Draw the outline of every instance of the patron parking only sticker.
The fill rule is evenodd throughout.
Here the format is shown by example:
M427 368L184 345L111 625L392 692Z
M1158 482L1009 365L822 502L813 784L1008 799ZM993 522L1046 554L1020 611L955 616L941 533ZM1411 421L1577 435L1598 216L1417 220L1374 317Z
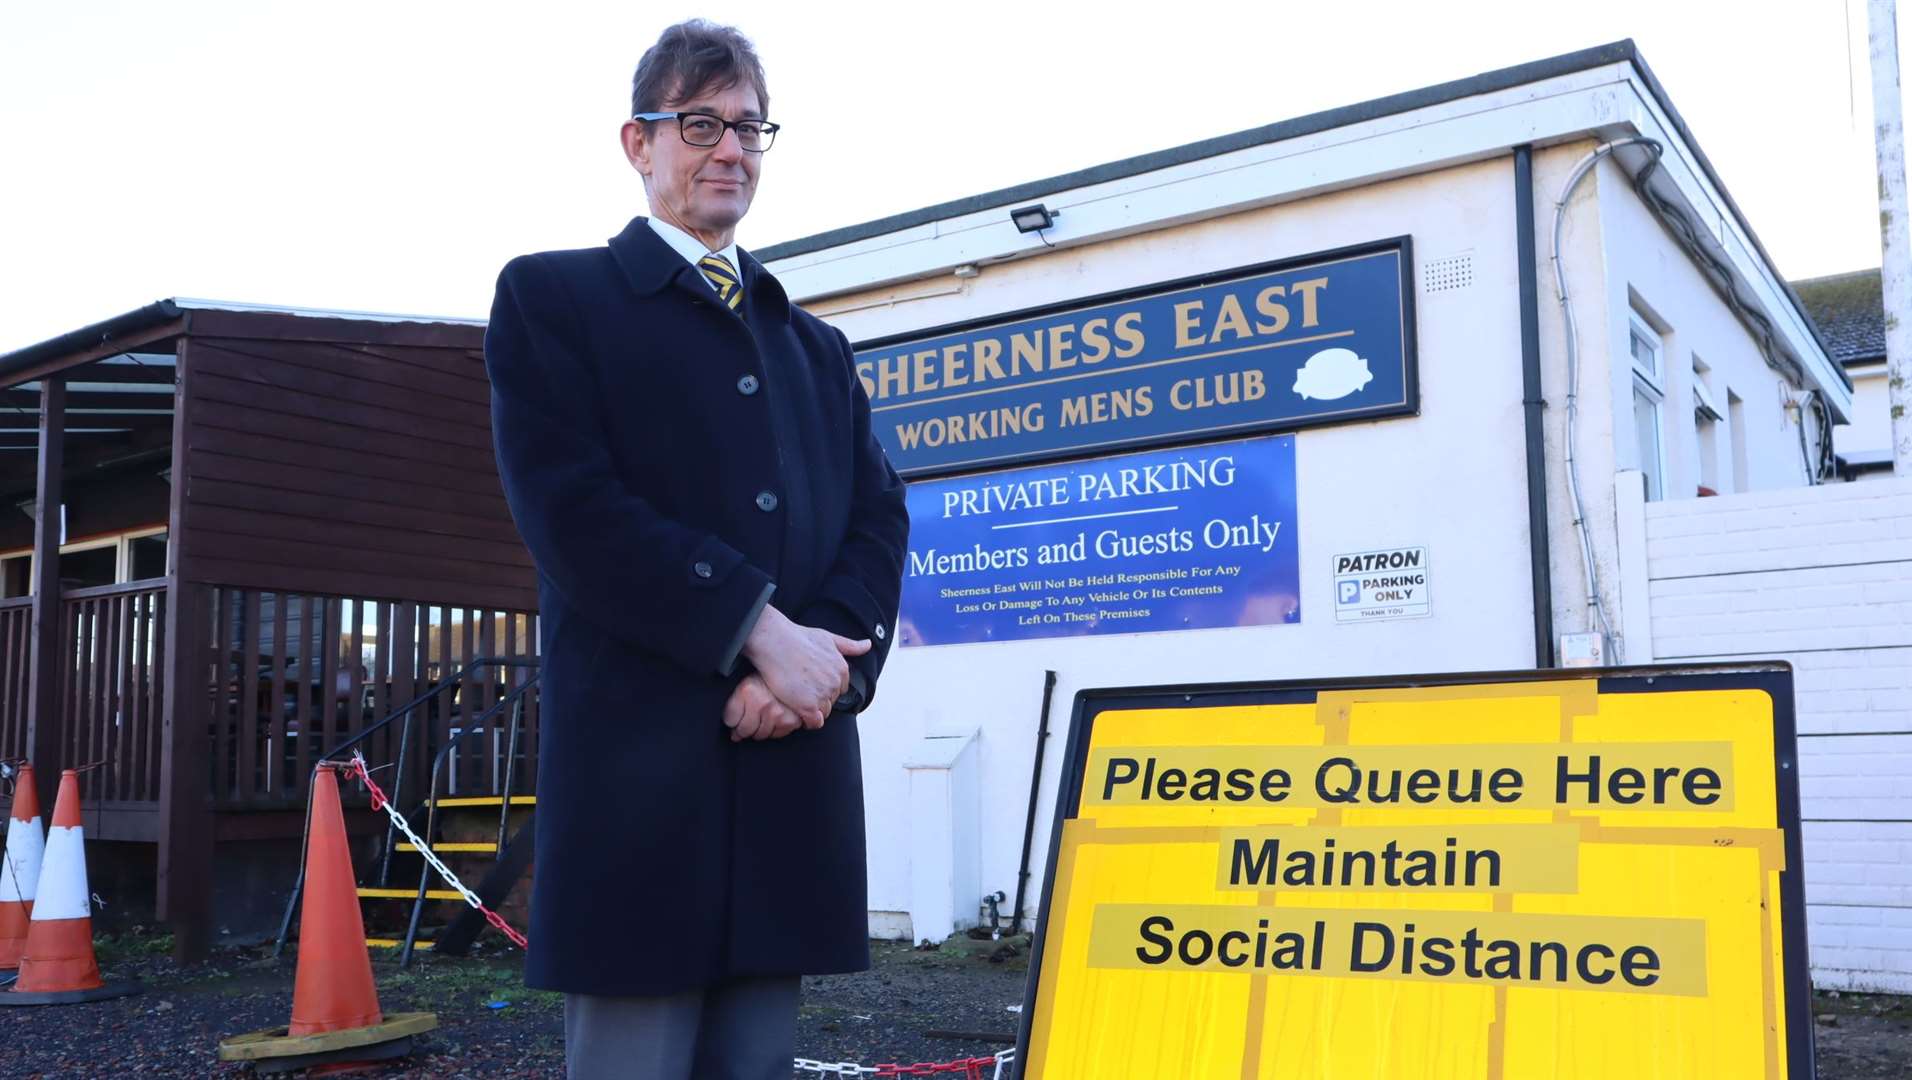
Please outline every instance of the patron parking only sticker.
M1334 559L1334 609L1336 622L1362 622L1421 617L1430 615L1428 562L1426 547L1407 547L1338 555Z

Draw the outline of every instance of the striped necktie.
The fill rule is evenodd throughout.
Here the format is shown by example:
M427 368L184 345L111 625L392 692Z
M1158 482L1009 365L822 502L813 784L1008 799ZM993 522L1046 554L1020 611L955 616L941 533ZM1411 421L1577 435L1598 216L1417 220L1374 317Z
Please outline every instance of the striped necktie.
M716 290L721 300L733 311L740 307L743 291L739 277L729 261L721 255L713 253L700 258L697 267Z

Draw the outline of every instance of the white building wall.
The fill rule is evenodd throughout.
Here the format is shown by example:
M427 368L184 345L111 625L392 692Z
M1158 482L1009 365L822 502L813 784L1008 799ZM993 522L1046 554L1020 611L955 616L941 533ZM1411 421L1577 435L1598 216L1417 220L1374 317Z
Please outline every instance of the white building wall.
M1888 479L1881 482L1659 503L1644 508L1653 647L1659 662L1780 658L1795 666L1809 943L1816 985L1912 993L1912 480Z
M1616 410L1615 446L1620 469L1642 468L1632 413L1632 379L1628 345L1629 309L1643 313L1662 339L1666 371L1661 422L1667 499L1695 497L1702 473L1693 404L1695 357L1711 368L1711 389L1722 414L1726 412L1729 391L1743 400L1748 492L1806 485L1806 467L1800 449L1797 410L1788 410L1783 403L1801 397L1802 388L1790 387L1766 364L1756 341L1710 281L1674 243L1610 157L1601 163L1598 180L1607 262L1606 294L1614 299L1606 314L1613 351L1609 388ZM1722 420L1717 436L1720 494L1733 493L1730 420Z
M1835 428L1835 448L1842 455L1884 455L1889 462L1892 445L1890 407L1885 364L1878 364L1851 367L1847 370L1854 383L1851 423ZM1876 477L1890 473L1867 473L1866 478Z
M1619 632L1618 560L1610 538L1614 536L1612 500L1602 492L1616 468L1614 399L1607 389L1608 361L1625 340L1615 346L1607 316L1610 307L1605 230L1600 197L1601 176L1595 172L1575 188L1568 200L1559 249L1568 297L1572 298L1580 363L1574 449L1597 586L1613 632ZM1568 469L1567 407L1570 390L1565 323L1553 266L1553 233L1556 203L1573 168L1599 141L1587 138L1535 154L1534 197L1540 347L1542 359L1543 432L1546 451L1548 522L1555 636L1598 629L1588 598L1587 565L1576 532Z
M1048 196L1065 214L1054 251L1009 229L1004 205L779 259L775 268L795 297L860 342L1401 235L1413 237L1415 266L1465 253L1474 263L1470 287L1430 293L1416 283L1421 416L1301 431L1295 438L1303 621L1293 625L897 649L875 705L862 720L873 933L938 938L951 927L911 925L912 842L905 768L929 739L974 733L981 806L980 890L1014 892L1044 669L1059 673L1024 915L1034 917L1073 694L1085 687L1519 668L1533 665L1513 164L1505 147L1533 140L1540 330L1554 625L1561 633L1593 628L1565 463L1566 345L1551 269L1554 200L1571 168L1602 139L1644 134L1668 146L1659 183L1697 216L1706 244L1823 380L1829 368L1771 270L1635 71L1624 63L1241 149ZM1704 474L1692 417L1692 357L1709 364L1721 420L1713 459L1719 490L1767 491L1805 483L1796 425L1750 335L1609 159L1573 195L1560 255L1576 302L1581 370L1576 454L1593 564L1611 630L1634 629L1612 660L1651 661L1658 638L1645 555L1645 506L1620 506L1614 481L1637 463L1626 333L1628 311L1639 307L1664 334L1666 491L1691 494ZM1330 561L1334 554L1399 545L1429 549L1431 617L1390 623L1337 625L1331 616ZM1855 684L1801 670L1801 688L1843 693ZM1655 505L1668 516L1719 501L1687 499ZM1744 483L1735 484L1733 421L1744 445ZM1822 899L1815 924L1835 925L1841 909ZM1848 408L1843 388L1827 384L1835 412ZM1852 838L1822 831L1828 845Z
M1733 418L1742 422L1746 490L1801 487L1806 481L1795 416L1782 402L1799 394L1766 364L1751 333L1640 199L1628 177L1610 154L1578 185L1568 202L1561 240L1568 293L1573 299L1580 362L1578 412L1573 450L1599 594L1615 641L1610 661L1641 664L1656 659L1649 641L1628 648L1614 481L1617 474L1642 468L1632 405L1631 320L1637 312L1661 338L1664 400L1660 413L1665 492L1668 498L1694 498L1703 473L1693 406L1694 356L1710 367L1712 395L1722 415L1713 440L1718 491L1730 492L1735 481ZM1598 143L1588 140L1537 154L1535 206L1541 281L1541 334L1555 619L1560 634L1597 630L1587 599L1586 561L1576 534L1567 476L1566 407L1569 391L1565 330L1551 263L1555 204L1569 171ZM1741 401L1737 411L1729 407L1729 392Z
M1301 431L1296 445L1302 622L1295 625L896 649L874 706L861 720L869 826L871 907L877 913L907 910L910 858L903 763L923 737L978 728L983 814L982 890L1014 893L1044 669L1059 672L1031 878L1040 884L1071 701L1078 689L1123 685L1532 667L1533 662L1522 418L1518 296L1511 158L1504 158L991 266L967 282L948 277L835 298L812 308L860 340L1405 234L1413 235L1416 263L1471 252L1473 285L1430 294L1417 288L1421 416ZM1430 618L1343 627L1332 620L1331 561L1336 554L1397 545L1426 545L1432 565ZM938 936L949 928L912 927L915 938ZM877 914L873 925L895 927L895 917Z
M912 854L905 763L925 738L976 731L982 807L981 890L1014 892L1043 672L1058 671L1052 738L1032 858L1032 881L1040 882L1071 699L1078 689L1119 685L1521 668L1533 665L1512 159L1505 157L982 266L974 278L941 274L840 295L809 305L857 342L1405 234L1414 238L1416 266L1465 252L1474 264L1469 287L1416 295L1422 415L1299 432L1296 445L1302 623L1284 626L909 648L893 653L877 703L863 719L872 924L881 933L935 938L951 928L908 926ZM1697 350L1715 370L1722 409L1728 384L1745 400L1751 480L1763 488L1801 482L1796 435L1785 429L1777 379L1759 359L1750 337L1639 202L1623 174L1605 165L1575 192L1561 246L1580 329L1581 409L1576 450L1600 585L1616 634L1623 624L1613 475L1634 464L1625 329L1630 293L1647 299L1666 333L1669 490L1688 490L1698 472L1678 434L1691 427L1690 355ZM1562 632L1590 626L1564 465L1565 331L1552 286L1552 202L1571 168L1597 143L1589 138L1535 153L1536 223L1555 625ZM1336 553L1420 544L1430 549L1432 617L1391 623L1337 626L1331 616L1330 561Z

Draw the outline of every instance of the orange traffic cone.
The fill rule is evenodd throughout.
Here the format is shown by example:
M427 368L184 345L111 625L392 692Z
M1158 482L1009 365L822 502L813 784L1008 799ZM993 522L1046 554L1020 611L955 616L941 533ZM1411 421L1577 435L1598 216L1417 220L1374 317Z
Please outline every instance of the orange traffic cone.
M297 1036L376 1025L382 1021L367 947L336 777L332 769L320 769L315 774L294 996L289 1035Z
M44 849L44 837L33 770L30 764L22 764L14 775L14 797L6 835L4 855L0 855L0 970L19 968L26 940Z
M140 990L136 982L107 984L102 980L93 948L89 886L86 874L78 773L69 768L62 773L18 977L13 989L0 995L0 1005L64 1004L122 996Z
M293 1007L290 1026L233 1037L219 1044L220 1060L270 1062L274 1070L385 1060L409 1053L412 1035L437 1027L435 1013L382 1014L378 1002L350 856L336 773L326 766L314 773Z

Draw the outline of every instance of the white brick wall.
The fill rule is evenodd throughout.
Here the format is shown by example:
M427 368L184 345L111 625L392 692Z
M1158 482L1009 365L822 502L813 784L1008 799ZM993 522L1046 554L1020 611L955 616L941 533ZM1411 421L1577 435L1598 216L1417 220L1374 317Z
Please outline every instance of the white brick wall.
M1820 986L1912 993L1912 480L1868 483L1649 504L1645 513L1648 620L1656 662L1784 658L1795 668L1809 938L1814 980Z

